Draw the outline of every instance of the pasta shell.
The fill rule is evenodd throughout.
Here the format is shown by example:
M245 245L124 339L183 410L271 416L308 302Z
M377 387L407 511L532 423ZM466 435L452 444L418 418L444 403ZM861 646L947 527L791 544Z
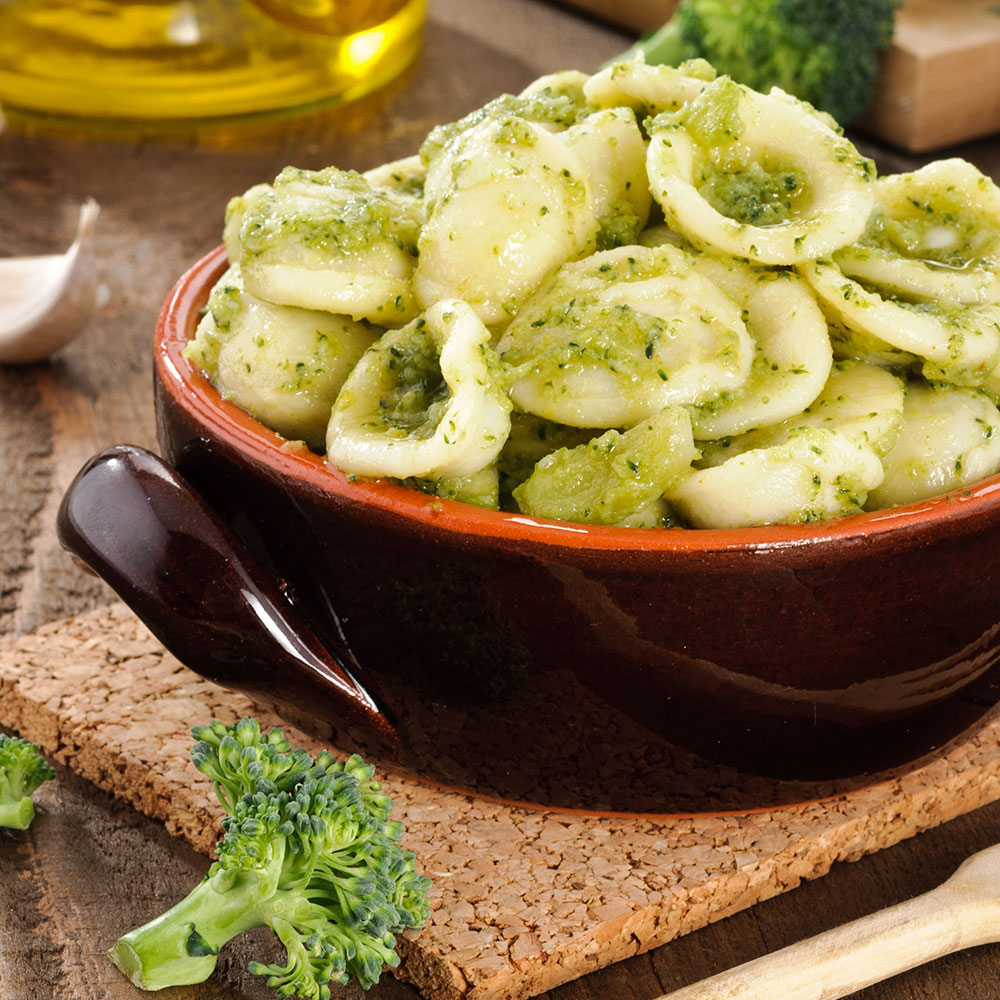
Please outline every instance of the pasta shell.
M419 237L419 260L413 282L419 301L427 307L443 298L457 297L468 303L486 324L499 324L509 319L528 295L562 262L584 256L594 248L597 230L594 196L579 157L559 136L523 119L512 117L503 120L489 119L463 133L454 148L431 162L425 191L430 215Z
M800 270L815 290L828 317L839 326L911 355L924 359L924 371L928 378L958 385L982 385L1000 361L1000 305L964 305L946 300L939 303L915 303L900 299L885 298L846 276L831 260L816 260L803 265Z
M965 304L1000 303L1000 188L965 159L952 158L933 162L914 172L880 177L876 182L877 208L861 240L837 252L834 259L845 275L868 286L912 300L938 300L944 298Z
M826 321L806 283L788 271L758 270L736 260L725 261L710 254L695 258L696 269L715 282L745 311L747 328L754 342L755 356L745 383L734 391L728 391L693 409L692 420L697 441L743 433L755 427L777 423L803 411L822 390L832 366L832 350Z
M619 427L633 425L668 405L695 404L742 386L750 370L754 348L738 307L718 287L696 271L690 255L673 246L650 248L632 246L606 251L559 269L538 294L525 304L496 347L512 370L511 397L519 408L556 422L581 427Z
M231 262L240 264L246 289L259 298L278 304L332 312L389 326L402 325L418 312L411 285L422 212L418 200L371 187L360 175L331 168L315 172L286 168L271 185L257 185L229 205L225 239Z
M903 426L895 445L884 458L885 477L882 483L869 494L868 506L873 509L918 501L970 484L1000 471L1000 410L981 393L966 388L936 387L914 384L908 390L903 410Z
M311 446L322 447L333 401L351 370L376 337L369 327L345 316L264 302L245 290L238 267L231 267L213 287L207 310L184 354L203 370L223 396L249 412L267 426L291 440L304 440Z
M371 477L467 477L494 462L510 430L510 403L497 379L496 364L489 347L489 332L468 304L452 299L436 303L425 315L399 331L390 331L365 353L346 381L334 405L326 437L329 462L350 474Z
M697 246L767 264L788 265L827 255L859 238L873 206L873 165L808 107L775 90L769 95L759 94L724 77L712 82L676 116L659 116L652 124L647 167L653 195L662 207L667 223ZM753 194L749 201L772 214L775 203L783 207L773 222L754 224L752 211L735 218L740 201L733 192ZM723 212L706 195L713 184L729 192Z
M676 110L696 97L715 76L714 70L704 61L688 62L678 69L664 64L648 65L643 60L629 60L608 66L591 77L583 86L583 92L589 104L598 108L630 107L640 116Z
M784 444L747 451L717 466L694 471L666 496L693 528L734 528L777 523L801 523L838 517L860 511L869 492L883 479L883 468L873 450L834 430L806 427L799 430Z
M804 411L774 425L761 427L738 436L704 444L700 466L706 467L719 465L735 456L756 449L783 445L797 432L805 427L834 430L859 444L870 448L880 457L885 455L894 444L902 426L905 394L903 381L885 369L855 361L841 361L836 364L821 392Z

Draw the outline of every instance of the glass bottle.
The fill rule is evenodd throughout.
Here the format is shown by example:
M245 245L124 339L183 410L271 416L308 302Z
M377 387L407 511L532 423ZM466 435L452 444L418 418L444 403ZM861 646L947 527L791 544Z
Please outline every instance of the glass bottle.
M90 0L0 0L0 105L22 113L110 121L185 121L277 113L356 98L388 82L410 63L418 51L427 0Z

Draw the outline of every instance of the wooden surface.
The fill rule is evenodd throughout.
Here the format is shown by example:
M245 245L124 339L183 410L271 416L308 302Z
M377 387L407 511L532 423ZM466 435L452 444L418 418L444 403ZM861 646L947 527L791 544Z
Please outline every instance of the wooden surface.
M596 817L520 808L445 791L382 768L379 774L421 870L432 876L429 923L418 933L403 935L398 978L413 983L428 1000L523 1000L689 933L826 874L838 860L856 860L1000 798L1000 706L973 733L953 742L926 766L834 800L742 815L658 818ZM52 758L155 819L207 855L215 846L223 813L209 783L190 763L190 722L257 717L263 726L282 724L290 741L315 755L326 746L275 716L267 705L209 682L179 664L123 605L115 604L0 641L0 723L38 744ZM849 959L850 932L840 932L837 967L855 983L872 982L900 950L887 947L881 960L856 969ZM784 983L816 984L789 963ZM932 946L954 951L962 937L945 934Z
M668 20L677 6L678 0L565 0L567 5L598 17L639 34L653 30Z
M9 130L0 137L0 253L53 252L67 245L82 198L93 194L104 206L97 233L103 305L83 337L49 364L0 371L0 629L11 634L108 602L107 590L74 567L55 542L52 520L63 487L90 452L114 443L154 444L149 341L158 304L181 269L218 241L221 212L229 195L273 174L287 162L309 167L330 163L363 168L411 151L429 126L468 111L502 90L517 90L541 72L569 65L592 68L624 47L626 39L559 8L525 0L434 0L424 58L405 83L359 108L259 131L243 140L180 138L173 141L86 139ZM205 859L163 829L60 767L60 779L40 791L40 816L27 834L0 837L0 999L9 1000L129 1000L139 995L105 960L104 951L122 927L147 919L205 870ZM857 863L837 866L823 878L650 952L580 979L547 994L552 1000L644 1000L932 887L948 876L967 855L1000 840L1000 804L985 808ZM864 1000L911 1000L922 996L962 1000L1000 1000L1000 948L990 945L941 960L857 994ZM229 948L210 984L160 993L163 1000L269 997L270 991L244 969L252 950L273 948L266 935L254 935ZM995 177L1000 177L1000 143L986 140L957 150ZM374 1000L416 1000L415 989L389 978L367 995ZM920 162L866 146L883 171L904 169Z

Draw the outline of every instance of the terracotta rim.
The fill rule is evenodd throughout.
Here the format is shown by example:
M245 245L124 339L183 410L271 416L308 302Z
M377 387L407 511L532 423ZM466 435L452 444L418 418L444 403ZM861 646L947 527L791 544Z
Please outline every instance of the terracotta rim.
M695 553L722 550L751 552L758 549L812 546L826 542L847 542L972 516L997 506L1000 495L1000 475L925 501L811 525L782 525L735 529L641 529L583 525L490 510L428 495L384 481L351 482L322 457L307 451L288 449L286 441L232 403L225 401L182 353L203 311L210 289L226 267L225 247L219 246L196 263L178 280L163 306L157 324L154 358L157 375L178 404L220 437L260 463L331 494L414 521L462 534L583 549L606 549Z

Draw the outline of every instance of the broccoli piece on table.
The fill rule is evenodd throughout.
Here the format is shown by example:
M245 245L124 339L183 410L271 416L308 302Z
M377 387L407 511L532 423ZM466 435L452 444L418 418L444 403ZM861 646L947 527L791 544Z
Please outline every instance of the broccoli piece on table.
M873 96L877 72L877 53L890 45L898 0L688 0L682 0L669 22L637 43L625 58L642 53L648 63L678 65L687 59L704 58L719 72L764 93L775 85L832 115L840 124L846 124L863 111Z
M425 898L430 881L414 871L414 855L400 847L401 824L387 820L393 803L372 778L374 769L356 755L341 763L324 750L315 760L304 750L292 750L279 728L263 734L256 720L246 718L230 727L217 721L194 729L193 763L212 780L226 814L216 860L203 880L184 900L147 924L122 936L108 955L136 986L149 990L204 981L214 971L219 950L228 940L253 927L269 925L284 946L288 961L283 965L250 964L251 973L265 975L279 996L327 1000L330 981L345 985L353 974L365 989L378 981L384 965L397 966L394 932L422 926L430 913Z
M43 782L56 776L54 770L42 757L37 746L21 738L0 734L0 826L17 829L27 829L34 817L34 808L31 795Z

